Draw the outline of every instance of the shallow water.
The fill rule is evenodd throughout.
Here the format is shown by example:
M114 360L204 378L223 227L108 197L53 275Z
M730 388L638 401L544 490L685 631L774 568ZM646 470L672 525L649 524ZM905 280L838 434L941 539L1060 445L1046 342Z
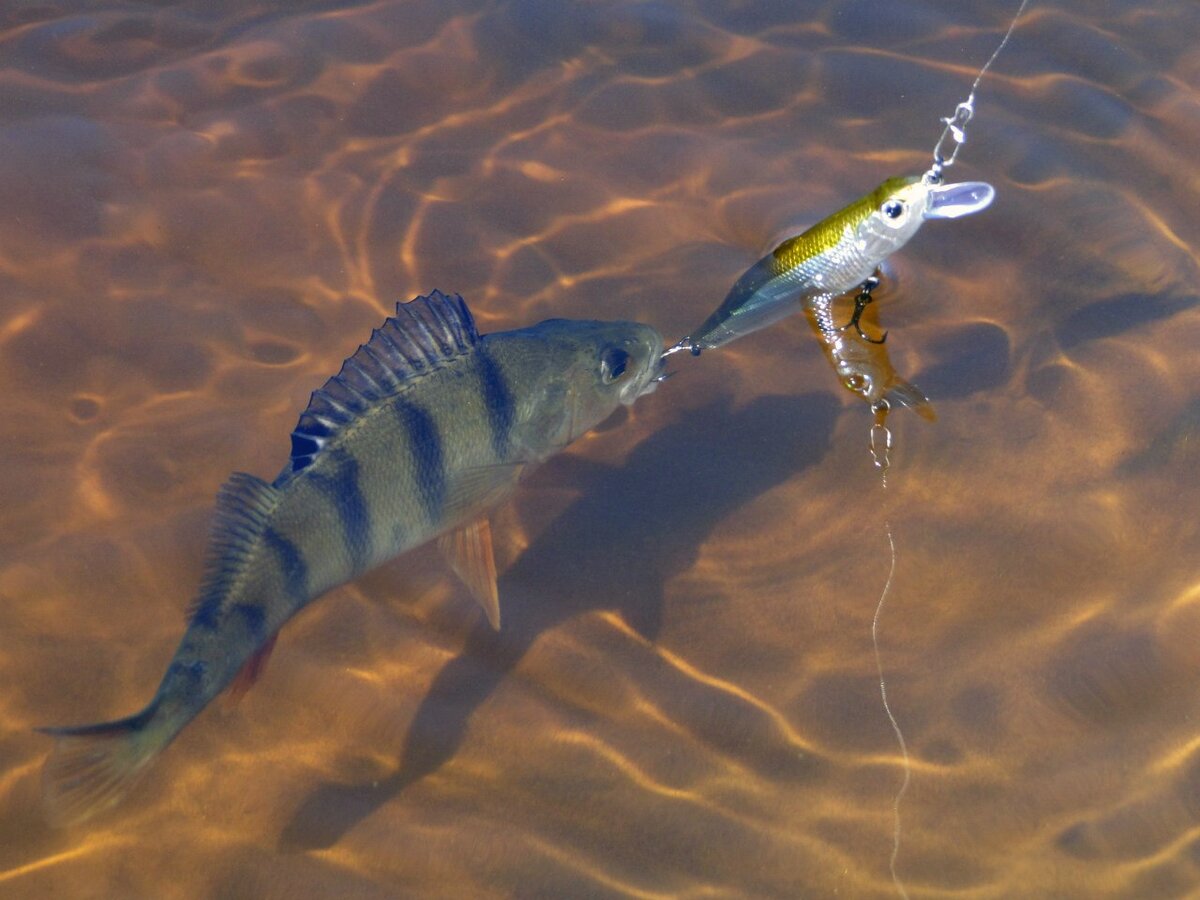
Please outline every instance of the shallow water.
M930 395L938 422L897 411L886 492L868 454L869 410L838 386L801 316L675 368L677 377L535 475L494 519L505 627L498 637L431 552L419 551L325 597L287 626L264 679L234 710L212 709L186 730L123 807L79 829L53 831L40 820L37 778L50 742L31 728L125 716L151 697L198 581L212 497L231 470L274 475L306 397L399 301L436 287L464 294L486 332L554 316L642 319L674 339L701 320L762 251L898 173L922 171L940 127L1003 32L1015 3L677 2L73 3L47 1L0 9L0 583L0 894L6 897L888 897L900 753L880 701L870 627L889 569L886 521L896 537L897 567L878 627L889 698L912 755L896 869L911 897L1200 897L1200 583L1197 572L1200 440L1195 149L1200 137L1200 7L1190 3L1036 2L985 82L954 178L992 181L999 197L984 215L928 226L893 261L879 318L895 368Z

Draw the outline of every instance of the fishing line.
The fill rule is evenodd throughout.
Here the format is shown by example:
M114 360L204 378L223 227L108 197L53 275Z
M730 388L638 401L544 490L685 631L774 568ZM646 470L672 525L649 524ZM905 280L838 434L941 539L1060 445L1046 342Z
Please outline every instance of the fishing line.
M1004 36L988 59L979 71L966 100L958 104L953 115L941 119L945 127L933 151L933 163L923 177L927 183L936 184L941 182L944 170L953 164L962 145L966 140L966 126L974 114L975 95L983 78L1011 37L1019 20L1031 0L1022 0ZM953 140L953 148L946 157L944 148L948 140Z
M890 519L885 516L884 522L890 551L890 568L876 607L871 626L871 635L883 708L893 730L901 753L903 765L903 777L893 802L893 844L889 867L894 886L901 897L908 900L908 894L896 871L901 841L901 825L900 806L911 780L911 764L904 735L889 703L878 637L879 626L885 602L890 592L896 568L897 555ZM885 399L874 406L875 419L871 427L869 444L875 467L880 471L881 491L887 491L887 472L890 465L890 451L893 446L892 434L885 423L889 405Z
M879 627L885 603L890 593L896 569L897 557L894 536L890 520L885 514L884 524L890 552L890 568L872 619L871 635L882 705L895 736L902 757L903 777L893 801L893 846L888 868L896 890L903 900L908 900L908 894L896 868L900 850L902 829L900 807L912 779L911 761L903 731L890 706L879 644ZM966 140L966 127L974 114L975 95L985 75L1009 41L1030 0L1022 0L1002 39L977 74L965 101L958 103L953 116L941 119L945 127L934 148L932 166L923 176L925 183L940 184L945 170L953 164L962 145ZM869 437L869 446L875 466L880 473L881 491L886 492L890 453L893 446L892 432L886 427L886 417L890 407L885 399L873 406L874 418ZM946 149L948 140L954 143L947 156Z

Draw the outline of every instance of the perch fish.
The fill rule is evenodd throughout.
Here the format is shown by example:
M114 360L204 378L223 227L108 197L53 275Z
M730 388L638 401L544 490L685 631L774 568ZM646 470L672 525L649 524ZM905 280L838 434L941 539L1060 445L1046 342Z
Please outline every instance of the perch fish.
M224 690L243 691L259 676L281 626L308 602L393 557L434 539L496 628L500 619L488 511L510 495L522 473L556 453L623 406L653 389L661 373L662 338L654 329L638 323L550 320L524 329L480 336L463 298L436 293L402 304L312 397L293 432L290 459L274 482L236 472L219 491L204 580L191 609L187 630L152 700L142 711L116 722L44 729L56 742L44 769L43 786L48 815L57 825L81 821L119 802L147 766L213 698Z

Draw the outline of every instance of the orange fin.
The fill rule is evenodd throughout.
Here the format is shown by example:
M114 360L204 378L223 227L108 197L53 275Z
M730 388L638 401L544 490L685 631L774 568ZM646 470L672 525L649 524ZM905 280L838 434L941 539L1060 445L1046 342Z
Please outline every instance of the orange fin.
M261 676L276 642L278 633L269 636L260 648L251 656L247 660L231 682L225 694L224 704L227 708L236 705L245 695Z
M438 547L454 571L483 609L492 627L499 631L500 623L500 614L493 549L489 522L487 518L482 518L438 537Z

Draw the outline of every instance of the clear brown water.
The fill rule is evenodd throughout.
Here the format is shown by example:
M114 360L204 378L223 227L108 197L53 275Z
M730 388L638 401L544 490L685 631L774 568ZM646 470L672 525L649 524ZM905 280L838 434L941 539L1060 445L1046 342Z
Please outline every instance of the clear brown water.
M231 470L274 475L306 397L400 300L438 287L463 293L486 331L553 317L639 318L674 338L699 321L771 242L832 212L894 173L922 171L939 128L1006 27L1014 3L718 2L60 3L0 5L0 895L6 897L887 897L900 754L880 703L870 627L889 566L885 520L891 521L899 556L879 635L890 699L913 756L897 870L912 897L1200 897L1200 576L1197 569L1200 442L1195 148L1200 142L1200 7L1190 3L1037 2L983 86L957 177L992 181L998 201L979 217L930 225L897 257L880 317L896 369L926 390L940 415L936 424L899 412L887 491L870 464L867 408L838 387L802 316L676 368L679 376L535 476L495 518L505 627L497 637L431 552L418 552L320 600L287 627L263 681L235 710L210 709L179 738L123 808L78 830L51 831L37 808L39 768L50 744L33 727L120 717L147 701L183 629L183 610L197 585L212 496Z

